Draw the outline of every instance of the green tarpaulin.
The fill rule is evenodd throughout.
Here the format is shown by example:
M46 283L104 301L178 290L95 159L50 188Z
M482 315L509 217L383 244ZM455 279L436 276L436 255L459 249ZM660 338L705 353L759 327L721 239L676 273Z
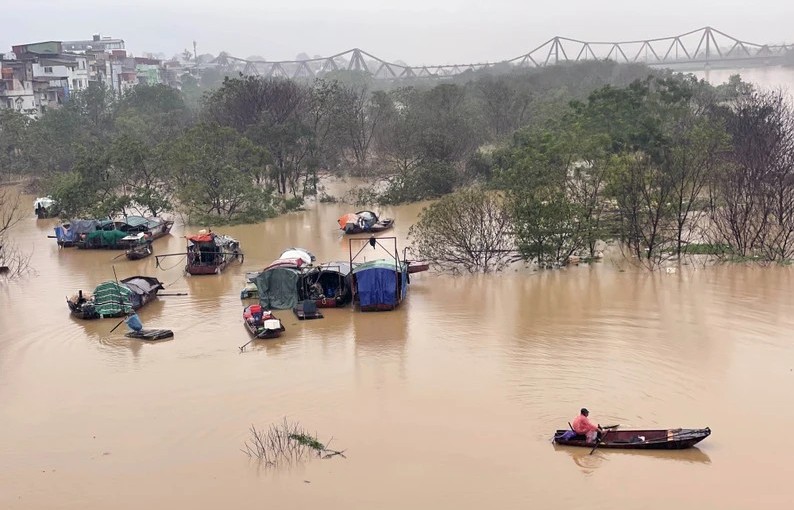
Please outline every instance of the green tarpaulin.
M113 281L107 281L97 286L94 291L95 308L100 317L119 316L131 312L133 308L130 297L131 293L130 289Z
M260 304L265 310L280 309L291 309L298 305L299 300L298 289L300 274L298 270L292 268L278 267L263 272L256 278L255 282L259 292Z
M87 234L85 242L87 246L94 247L110 247L119 245L121 239L128 234L119 230L98 230Z

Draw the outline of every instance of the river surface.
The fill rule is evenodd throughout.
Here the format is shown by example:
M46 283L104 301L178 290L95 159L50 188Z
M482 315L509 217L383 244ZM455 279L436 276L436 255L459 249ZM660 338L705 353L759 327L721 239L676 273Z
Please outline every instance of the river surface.
M153 257L139 261L113 258L121 252L60 249L47 237L55 222L32 217L32 196L25 199L30 215L12 233L18 244L32 253L35 276L0 286L0 509L278 508L373 509L439 508L650 509L689 508L710 509L791 508L794 500L789 467L794 447L785 434L794 429L794 271L787 267L686 267L674 274L625 271L610 262L545 272L522 269L485 277L415 274L407 300L393 312L365 313L349 308L327 311L323 320L300 322L288 311L276 312L287 328L281 339L255 342L241 354L238 347L250 339L242 323L240 294L245 272L262 268L288 246L308 247L322 261L348 259L349 247L334 225L347 206L326 203L259 224L215 229L240 239L246 260L217 276L184 277L182 259L166 259L159 269ZM138 274L156 276L181 297L162 297L139 312L145 326L173 328L175 339L151 345L125 338L113 319L86 322L70 318L64 297L114 278L113 266L120 278ZM695 449L677 452L639 453L554 447L549 438L585 405L598 423L620 423L625 427L711 427L713 434ZM315 459L279 468L265 468L240 452L252 424L262 428L286 418L297 421L346 453L347 458ZM402 248L421 205L382 209L397 220L393 232ZM171 236L154 242L155 254L184 251L184 235L201 227L176 226ZM761 71L752 80L770 88L794 83L791 71Z
M276 312L288 328L280 339L255 342L241 354L238 347L250 339L241 321L240 291L245 271L262 268L288 246L310 248L320 260L348 259L348 245L335 228L335 220L347 207L323 204L262 223L215 229L240 239L246 259L218 276L182 277L182 261L171 258L166 270L156 268L154 257L134 262L112 258L121 252L60 249L47 237L55 221L27 217L13 234L20 245L32 251L37 275L0 288L0 509L278 508L377 509L433 508L662 509L675 508L790 508L794 499L789 468L794 448L784 435L794 428L791 389L794 382L794 272L785 267L688 267L675 274L622 271L609 262L542 273L524 269L489 277L414 275L407 300L394 312L364 313L348 308L327 311L325 320L300 322L288 311ZM64 297L113 277L113 265L119 278L139 274L158 276L170 293L187 292L188 297L163 297L140 311L145 326L173 328L175 339L148 345L109 331L118 320L79 321L70 317ZM633 427L711 427L714 434L694 449L679 452L635 453L554 447L549 439L586 405L595 421ZM347 458L316 459L282 468L263 468L240 451L251 424L263 427L286 418L299 422L346 453ZM394 232L402 247L419 205L382 210L397 219ZM155 253L182 252L186 230L178 225L171 236L154 242Z

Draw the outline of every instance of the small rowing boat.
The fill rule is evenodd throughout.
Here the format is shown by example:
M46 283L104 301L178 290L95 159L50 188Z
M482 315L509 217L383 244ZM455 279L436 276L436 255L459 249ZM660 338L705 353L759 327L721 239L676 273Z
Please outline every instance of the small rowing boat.
M712 431L707 427L702 429L658 429L636 430L607 430L602 433L602 437L598 444L598 448L668 450L686 449L693 446L709 436ZM592 448L597 443L586 441L585 435L577 435L571 430L556 430L553 440L556 444Z
M280 336L285 329L281 321L274 316L271 312L263 310L261 306L254 304L246 307L243 312L243 319L246 326L249 331L255 338L262 339L274 338Z

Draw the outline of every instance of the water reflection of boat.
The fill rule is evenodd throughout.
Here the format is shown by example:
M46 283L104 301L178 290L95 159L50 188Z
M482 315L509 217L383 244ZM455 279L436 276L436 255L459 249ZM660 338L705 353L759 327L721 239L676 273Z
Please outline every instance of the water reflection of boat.
M600 448L591 455L589 449L559 445L555 443L553 446L554 450L567 453L578 466L586 470L594 469L603 460L605 455L616 455L621 456L625 455L642 456L649 458L681 462L711 464L711 458L703 451L697 447L677 451L667 450L633 450L621 449L606 451L599 453Z
M598 448L617 449L656 450L677 450L690 448L706 438L712 433L709 427L702 429L657 429L635 430L607 430L598 444ZM570 430L557 430L554 436L554 442L561 445L594 448L594 443L588 443L584 435L578 435Z

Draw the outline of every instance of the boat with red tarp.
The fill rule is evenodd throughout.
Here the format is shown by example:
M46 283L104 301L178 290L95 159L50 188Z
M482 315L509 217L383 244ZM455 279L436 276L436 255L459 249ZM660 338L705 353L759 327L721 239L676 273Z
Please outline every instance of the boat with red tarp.
M254 304L246 307L243 311L243 319L246 327L253 336L260 339L265 339L279 337L285 329L281 321L274 316L270 311L263 310L259 304Z
M244 256L238 241L228 236L202 230L198 234L187 237L187 247L185 253L168 254L155 256L159 268L162 258L177 256L186 256L188 260L184 270L191 275L200 275L219 274L231 263L235 261L243 262Z
M630 449L667 450L687 449L691 447L708 437L712 433L709 427L701 429L657 429L635 430L607 430L602 432L602 436L598 443L598 448ZM553 440L557 444L562 445L593 448L596 444L595 442L587 442L584 435L579 435L571 430L556 430Z

